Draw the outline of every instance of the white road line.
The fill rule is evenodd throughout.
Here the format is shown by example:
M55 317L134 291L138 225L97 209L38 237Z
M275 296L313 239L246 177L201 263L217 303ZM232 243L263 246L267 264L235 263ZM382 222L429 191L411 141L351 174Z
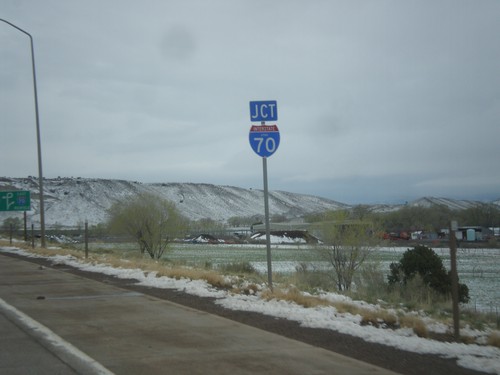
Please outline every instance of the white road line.
M84 353L62 338L57 335L48 328L17 309L0 298L0 312L8 318L11 322L15 324L41 344L55 355L61 360L80 374L91 375L115 375L98 362Z
M89 295L64 296L62 297L46 297L43 299L50 300L75 300L98 299L106 299L115 298L132 297L143 296L144 294L137 292L116 292L118 293L111 294Z

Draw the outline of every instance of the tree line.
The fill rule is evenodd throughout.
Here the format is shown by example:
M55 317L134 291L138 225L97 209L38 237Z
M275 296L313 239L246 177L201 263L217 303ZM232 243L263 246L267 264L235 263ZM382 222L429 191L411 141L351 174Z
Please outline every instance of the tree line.
M444 206L420 207L406 206L396 211L385 213L373 212L370 206L357 206L350 210L328 211L309 215L305 218L321 235L325 245L317 248L332 267L332 274L337 290L347 291L352 287L354 275L361 267L374 248L380 244L381 238L375 234L382 228L394 230L439 230L448 226L450 220L458 220L463 225L486 226L500 226L500 207L492 205L486 204L460 211L454 211ZM221 229L221 223L208 219L191 222L182 215L173 203L151 194L140 194L115 203L109 210L109 219L105 226L105 232L131 236L137 243L142 254L153 259L160 259L173 239L181 238L192 229L200 231L208 227ZM405 285L419 273L424 282L442 294L449 294L450 284L450 276L445 270L438 256L430 249L422 245L407 252L399 263L391 264L390 285ZM468 298L468 291L466 285L460 285L461 301L466 302ZM14 225L13 220L7 220L5 224ZM240 223L245 220L241 219L233 221Z
M448 227L451 220L455 220L462 226L500 227L500 206L493 204L478 204L477 206L462 210L452 210L446 206L435 205L430 207L406 206L391 212L375 212L370 205L358 205L349 210L329 211L307 215L305 221L316 225L326 243L334 244L350 242L362 243L371 242L374 233L384 231L407 231L420 230L436 232ZM155 259L160 258L173 238L181 238L189 232L207 233L224 230L224 224L209 218L196 221L190 221L183 217L174 204L150 194L141 194L116 203L110 208L108 224L99 226L100 230L110 233L125 234L134 237L143 252ZM236 226L248 226L259 221L259 216L246 217L235 217L228 220L228 224ZM15 231L22 226L21 220L17 218L9 218L4 221L4 230L13 227ZM275 215L270 221L282 222L287 219L282 215ZM337 267L344 266L337 263Z
M498 205L484 203L467 209L459 210L453 210L446 206L442 205L434 205L430 207L410 206L405 206L397 210L389 212L374 212L371 206L365 205L359 205L350 210L346 211L351 219L371 221L377 227L388 231L421 230L436 232L448 227L452 220L457 221L460 226L500 227L500 208ZM333 214L329 212L317 213L306 216L306 221L312 223L328 220Z

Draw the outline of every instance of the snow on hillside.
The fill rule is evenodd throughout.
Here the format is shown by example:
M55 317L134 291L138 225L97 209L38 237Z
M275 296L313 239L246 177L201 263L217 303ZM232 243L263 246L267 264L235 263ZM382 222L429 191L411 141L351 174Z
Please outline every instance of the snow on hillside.
M459 200L444 198L427 197L423 197L414 201L409 204L411 206L415 206L428 208L436 205L443 206L447 207L452 210L461 210L471 208L477 206L481 204L481 202L468 200Z
M55 179L44 179L45 215L46 225L77 226L87 221L91 226L106 221L107 211L113 203L141 193L153 193L174 203L182 214L192 220L207 218L222 221L235 217L263 216L264 210L263 190L259 190L207 184L183 183L161 183L149 184L118 180L71 178L59 178ZM308 213L327 210L333 210L349 206L324 198L278 191L270 191L269 198L271 215L284 215L288 218L300 217ZM39 226L38 179L31 177L26 178L0 178L0 190L30 190L32 211L28 212L29 221ZM0 222L11 215L20 217L23 213L11 213L1 212Z
M59 178L55 179L44 179L45 213L46 226L81 226L86 220L91 226L107 220L107 211L112 204L140 193L153 193L174 203L182 214L192 220L207 218L223 222L232 217L262 217L264 213L264 202L262 190L197 183L144 183L120 180L73 178ZM270 215L283 215L289 219L298 218L310 213L330 210L347 209L353 206L324 198L281 191L271 191L269 195ZM20 178L0 178L0 190L30 190L32 210L28 214L29 222L39 226L38 179L34 177ZM483 203L475 201L442 198L424 197L409 203L409 206L429 207L433 205L443 205L455 210L467 209ZM370 206L373 212L388 212L400 209L404 205L389 205L380 204ZM11 216L21 217L23 213L0 212L0 222ZM493 203L500 205L500 199Z

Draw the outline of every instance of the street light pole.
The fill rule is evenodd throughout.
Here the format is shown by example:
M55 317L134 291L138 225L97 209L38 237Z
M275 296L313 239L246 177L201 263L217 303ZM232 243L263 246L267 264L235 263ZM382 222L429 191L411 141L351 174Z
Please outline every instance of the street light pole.
M41 236L41 246L45 248L45 225L44 204L43 181L42 165L41 144L40 126L39 119L38 101L35 64L34 48L32 35L26 31L10 22L4 19L0 19L3 22L13 27L28 36L30 40L31 52L33 81L34 93L35 113L36 121L37 143L38 164L39 180L39 196L40 214Z

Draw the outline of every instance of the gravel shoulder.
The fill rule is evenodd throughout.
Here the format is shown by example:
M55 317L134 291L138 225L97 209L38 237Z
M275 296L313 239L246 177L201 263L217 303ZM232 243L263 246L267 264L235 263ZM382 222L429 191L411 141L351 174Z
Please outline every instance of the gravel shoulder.
M84 271L65 265L54 265L49 260L42 258L29 258L10 253L4 253L3 255L21 258L34 263L72 273L83 277L117 286L127 290L139 292L213 314L280 335L366 362L403 374L414 375L420 374L435 375L447 374L462 375L477 375L485 373L463 368L457 365L455 359L447 359L432 355L426 355L404 351L391 347L379 344L369 343L359 338L324 329L302 327L296 322L252 312L229 310L214 303L215 299L195 296L175 290L153 288L136 285L136 280L119 279L108 275Z

